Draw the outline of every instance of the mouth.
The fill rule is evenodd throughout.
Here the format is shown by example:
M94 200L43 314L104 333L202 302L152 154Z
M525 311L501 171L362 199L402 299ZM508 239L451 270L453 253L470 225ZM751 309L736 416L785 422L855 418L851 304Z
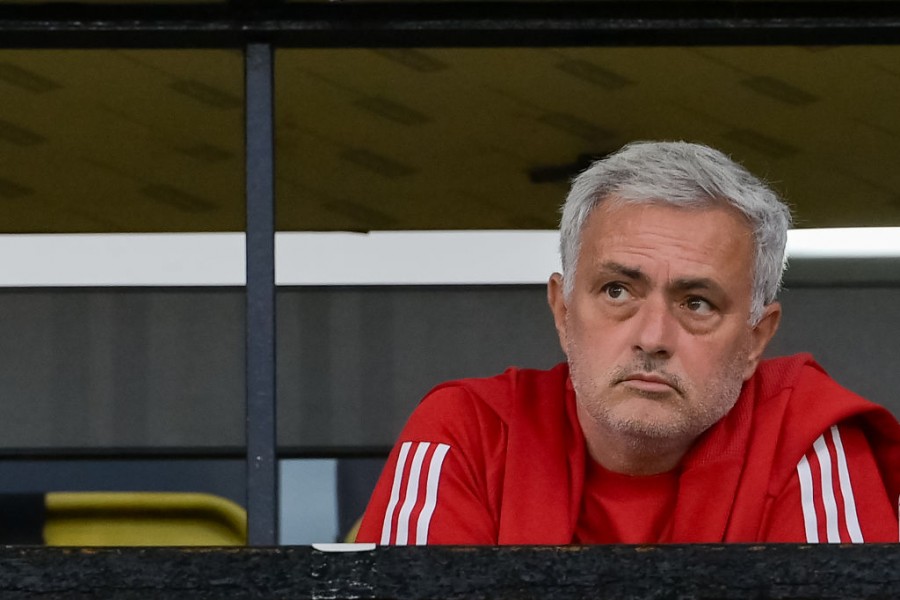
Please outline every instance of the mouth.
M617 382L644 393L659 394L671 393L673 391L680 394L681 390L672 378L663 376L656 373L633 373L623 377L616 381Z

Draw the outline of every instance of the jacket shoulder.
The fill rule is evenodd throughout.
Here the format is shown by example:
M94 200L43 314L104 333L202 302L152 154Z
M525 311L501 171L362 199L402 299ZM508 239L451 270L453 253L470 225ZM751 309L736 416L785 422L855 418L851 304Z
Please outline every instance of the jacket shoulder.
M827 374L824 369L806 353L793 356L764 361L755 375L757 391L754 420L756 435L777 442L777 451L774 459L773 472L781 475L773 477L773 482L783 480L792 473L801 457L809 451L816 439L837 424L861 429L880 464L894 465L886 470L896 472L900 459L900 428L895 417L885 408L858 395L842 386ZM889 486L900 491L900 474L890 476Z
M788 404L788 412L799 412L805 414L806 419L824 428L852 416L881 408L880 406L862 397L839 384L807 352L795 355L762 361L754 376L758 394L758 401L762 404L780 399Z

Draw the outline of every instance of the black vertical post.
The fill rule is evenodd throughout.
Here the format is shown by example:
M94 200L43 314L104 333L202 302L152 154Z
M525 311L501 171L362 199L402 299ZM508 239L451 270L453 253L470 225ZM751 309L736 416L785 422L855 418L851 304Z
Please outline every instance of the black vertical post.
M246 215L246 425L248 544L254 546L277 545L278 498L275 378L275 287L274 264L274 155L273 50L270 44L256 43L245 46L245 87Z

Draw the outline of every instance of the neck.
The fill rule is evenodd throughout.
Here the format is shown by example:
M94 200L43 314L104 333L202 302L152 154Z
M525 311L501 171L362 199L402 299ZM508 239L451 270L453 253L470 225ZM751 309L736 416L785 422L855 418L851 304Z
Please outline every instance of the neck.
M586 442L588 452L592 459L610 471L629 475L640 476L652 475L671 471L677 467L689 448L691 441L643 437L611 429L593 419L579 404L577 408L577 414Z

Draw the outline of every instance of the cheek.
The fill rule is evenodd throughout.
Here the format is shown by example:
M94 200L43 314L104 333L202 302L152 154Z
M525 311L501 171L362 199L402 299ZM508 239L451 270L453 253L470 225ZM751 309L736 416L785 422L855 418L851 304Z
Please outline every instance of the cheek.
M690 353L682 352L683 363L695 385L703 387L714 382L720 382L724 379L740 378L742 381L749 348L749 340L747 336L738 336L737 340L733 338L724 343L696 344Z
M591 307L588 302L586 306L580 304L569 311L566 321L567 325L567 336L577 341L580 346L587 347L602 352L623 343L626 336L626 323L611 320L599 310Z
M734 369L735 360L746 355L746 341L742 339L736 339L732 337L727 339L718 339L700 336L685 335L680 345L674 354L678 361L695 382L700 383L714 377L727 368Z
M622 353L621 349L612 336L594 329L570 329L567 339L567 354L569 359L577 360L587 369L594 372L605 370L614 364Z
M608 336L600 328L587 326L570 313L570 317L567 321L566 336L567 350L566 352L570 360L576 359L584 366L589 368L595 365L606 363L606 357L610 352L611 343Z

